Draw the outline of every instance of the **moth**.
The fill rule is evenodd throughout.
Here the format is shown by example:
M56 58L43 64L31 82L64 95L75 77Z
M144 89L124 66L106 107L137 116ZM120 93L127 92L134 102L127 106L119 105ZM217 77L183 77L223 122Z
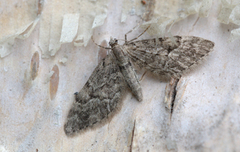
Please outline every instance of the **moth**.
M198 64L203 59L213 50L214 44L213 42L199 37L191 36L176 36L169 38L168 37L162 38L150 39L135 41L126 41L124 45L119 45L117 39L111 39L109 43L112 51L99 63L82 89L77 93L75 93L75 100L67 116L67 121L64 126L64 130L67 136L72 136L85 131L91 129L104 125L109 120L121 109L123 93L128 87L131 91L138 101L142 101L142 89L132 65L132 62L139 67L151 72L158 76L168 79L173 78L179 78L187 71Z

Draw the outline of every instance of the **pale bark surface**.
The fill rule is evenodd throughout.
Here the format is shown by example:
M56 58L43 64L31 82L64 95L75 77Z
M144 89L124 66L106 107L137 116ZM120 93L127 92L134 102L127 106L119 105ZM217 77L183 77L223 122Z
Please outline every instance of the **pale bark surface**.
M66 137L63 128L69 108L74 100L74 93L81 89L98 63L99 56L104 53L98 53L100 49L91 41L84 47L75 47L73 43L63 44L55 56L48 59L43 59L41 50L38 45L40 25L38 23L28 39L22 40L16 39L13 45L12 53L0 60L1 101L0 108L0 151L6 152L21 151L56 151L129 151L211 151L240 151L240 63L240 41L228 42L230 31L238 26L231 24L225 25L218 22L217 17L219 12L218 3L214 2L208 18L199 18L195 14L173 25L171 32L174 35L196 36L211 40L215 43L214 50L203 63L180 79L178 83L173 112L171 116L164 103L166 83L160 81L148 72L140 82L143 90L143 102L138 102L128 90L124 99L122 108L118 113L108 124L96 129L88 131L73 138ZM137 24L135 16L128 17L125 23L120 23L120 17L121 7L117 6L114 2L110 2L108 16L104 24L95 30L93 34L95 41L100 44L104 40L109 41L111 35L122 40L125 34ZM141 33L143 29L138 29L129 35L130 39ZM152 37L146 33L140 39ZM61 64L60 60L64 62L67 58L66 64ZM142 73L138 71L140 78Z

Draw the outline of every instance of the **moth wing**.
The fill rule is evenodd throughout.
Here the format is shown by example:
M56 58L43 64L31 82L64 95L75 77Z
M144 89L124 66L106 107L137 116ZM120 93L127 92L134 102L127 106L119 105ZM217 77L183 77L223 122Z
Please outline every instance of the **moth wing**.
M108 120L121 108L122 102L121 98L126 86L124 79L117 64L116 64L114 60L114 56L110 53L108 56L99 63L86 83L79 93L75 94L76 96L76 100L73 104L69 112L67 117L67 121L64 126L64 130L67 136L71 136L84 131L90 128L95 128L100 125L104 125L107 119Z
M150 71L159 76L163 76L167 78L173 77L178 78L187 71L196 65L212 51L213 51L214 43L211 41L202 38L191 36L176 36L171 38L165 38L151 39L132 42L123 46L128 50L128 54L134 64L149 71Z

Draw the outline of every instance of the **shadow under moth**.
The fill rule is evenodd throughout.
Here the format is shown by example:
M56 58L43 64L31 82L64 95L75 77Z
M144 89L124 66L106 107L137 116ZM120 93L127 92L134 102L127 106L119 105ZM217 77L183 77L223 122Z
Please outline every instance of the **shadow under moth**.
M112 51L99 63L80 92L75 93L75 100L67 116L67 121L64 126L64 130L67 136L72 136L78 133L104 125L110 119L121 109L123 92L129 87L131 91L138 101L142 101L142 90L138 79L131 63L133 63L137 66L153 73L158 76L162 77L163 76L167 78L179 78L187 71L199 63L203 59L213 50L214 44L213 42L205 39L193 36L176 36L169 38L168 37L162 38L150 39L135 41L126 41L124 45L119 45L116 39L111 39L109 43Z

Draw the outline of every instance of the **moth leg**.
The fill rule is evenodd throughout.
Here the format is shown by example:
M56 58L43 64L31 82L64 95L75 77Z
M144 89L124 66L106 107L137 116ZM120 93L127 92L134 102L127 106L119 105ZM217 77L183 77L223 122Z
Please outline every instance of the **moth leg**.
M138 36L137 37L137 38L135 38L129 41L127 41L127 34L128 34L132 32L137 28L139 27L141 23L138 23L132 30L128 31L125 35L125 43L130 42L138 38L147 31L148 29L151 25L148 26L145 30L146 31L144 31Z
M139 22L136 26L125 34L125 43L127 43L127 34L131 33L132 31L133 33L133 29L134 30L140 26L140 24Z
M139 80L140 81L142 81L144 77L148 71L145 71Z
M149 29L151 25L149 25L142 33L135 38L129 41L128 42L128 43L133 41L137 39L141 36ZM125 40L126 40L126 34L125 36ZM126 43L127 42L125 42L125 43Z

